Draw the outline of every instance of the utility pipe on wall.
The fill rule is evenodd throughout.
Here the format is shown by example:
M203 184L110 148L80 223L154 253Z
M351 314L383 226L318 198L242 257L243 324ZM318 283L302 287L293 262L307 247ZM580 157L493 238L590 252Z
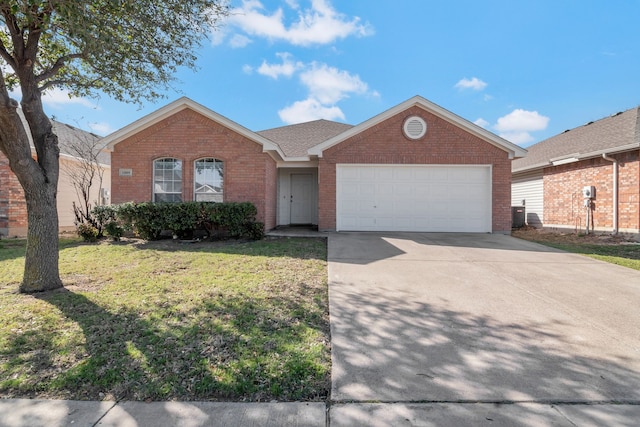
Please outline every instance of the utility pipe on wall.
M615 158L609 157L606 153L602 153L602 158L613 163L613 233L616 234L618 233L618 162Z

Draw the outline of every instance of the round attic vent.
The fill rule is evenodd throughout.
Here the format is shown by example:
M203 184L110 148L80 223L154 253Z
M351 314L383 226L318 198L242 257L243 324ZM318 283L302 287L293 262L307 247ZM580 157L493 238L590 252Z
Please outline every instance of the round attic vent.
M423 137L426 133L427 129L427 125L425 121L421 118L417 116L413 116L406 119L404 123L403 128L404 133L408 138L413 139L418 139Z

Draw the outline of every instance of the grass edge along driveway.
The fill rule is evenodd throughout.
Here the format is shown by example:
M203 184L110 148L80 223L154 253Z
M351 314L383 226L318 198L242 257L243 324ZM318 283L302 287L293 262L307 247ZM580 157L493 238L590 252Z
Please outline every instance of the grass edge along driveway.
M134 240L89 244L63 239L60 252L60 269L65 289L33 295L21 295L17 291L24 263L24 240L0 240L0 394L6 397L29 397L92 400L111 399L144 400L233 400L246 401L291 400L326 400L330 385L330 351L328 311L326 240L303 238L270 238L256 242L205 242L187 245L171 241L145 242Z
M532 229L522 229L520 230L514 230L512 234L515 237L552 247L566 251L583 255L596 259L630 268L640 271L640 243L622 235L592 234L564 233L547 232L547 231Z

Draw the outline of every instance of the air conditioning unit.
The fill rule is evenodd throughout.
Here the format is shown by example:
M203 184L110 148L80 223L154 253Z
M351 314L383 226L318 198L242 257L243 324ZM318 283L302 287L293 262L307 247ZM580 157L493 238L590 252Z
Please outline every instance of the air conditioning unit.
M582 190L583 196L584 198L589 199L595 199L595 187L593 186L584 186Z

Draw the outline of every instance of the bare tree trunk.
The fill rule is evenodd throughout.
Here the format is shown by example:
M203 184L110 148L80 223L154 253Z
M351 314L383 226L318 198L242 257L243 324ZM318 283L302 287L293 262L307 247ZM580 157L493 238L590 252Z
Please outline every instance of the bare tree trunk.
M22 86L23 94L22 107L30 129L25 129L17 111L17 103L9 98L6 88L0 81L0 149L7 156L11 168L23 188L27 205L28 227L24 277L20 287L20 292L31 293L55 289L63 286L59 277L58 258L58 217L56 200L59 171L59 151L57 137L52 131L51 122L43 111L39 92L35 84L30 87ZM37 159L33 159L29 144L28 130L32 136Z
M25 192L28 219L27 242L24 277L20 287L21 292L30 293L55 289L63 286L59 273L58 263L59 259L59 228L57 206L57 189L59 173L59 155L58 138L52 131L52 125L42 107L40 90L22 84L22 90L23 94L22 105L23 112L27 120L36 150L38 171L34 176L23 176L21 182Z
M28 224L27 247L23 280L20 286L20 292L31 293L55 289L64 286L59 278L58 217L56 198L56 184L47 183L25 194L27 204Z

